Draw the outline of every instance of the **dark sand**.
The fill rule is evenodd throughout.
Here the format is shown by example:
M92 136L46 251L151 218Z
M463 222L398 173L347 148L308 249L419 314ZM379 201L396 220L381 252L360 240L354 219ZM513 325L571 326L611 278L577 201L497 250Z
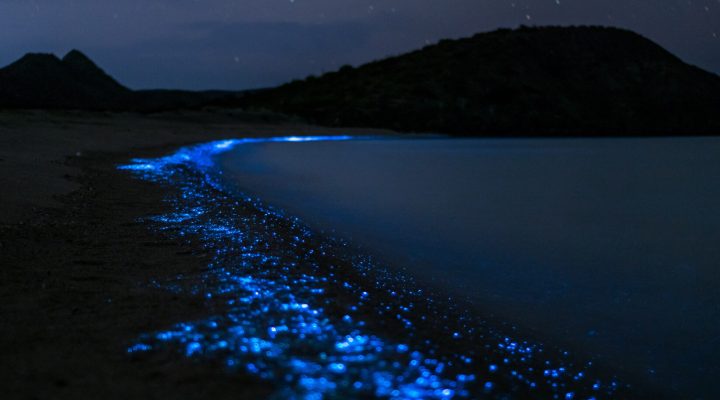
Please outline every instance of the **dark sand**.
M149 398L262 398L271 390L265 382L186 360L172 353L155 353L138 360L128 356L125 349L137 336L186 319L206 315L208 305L193 295L168 293L147 284L155 278L206 268L206 259L192 249L151 232L137 218L163 211L164 188L138 180L114 167L131 157L162 155L183 144L232 137L301 134L328 134L349 132L298 125L245 122L237 117L215 114L114 115L32 111L0 114L0 332L0 367L2 399L99 398L110 399Z

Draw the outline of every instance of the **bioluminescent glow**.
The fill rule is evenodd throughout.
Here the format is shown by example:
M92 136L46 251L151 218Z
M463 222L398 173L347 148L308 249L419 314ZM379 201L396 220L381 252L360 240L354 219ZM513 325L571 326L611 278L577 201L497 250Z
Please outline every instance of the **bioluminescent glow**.
M279 397L304 399L377 397L398 399L505 398L526 395L562 399L612 398L622 388L611 378L595 376L591 362L578 362L566 352L511 337L519 334L511 326L495 327L463 312L450 300L441 300L418 287L411 278L386 269L345 242L313 232L296 219L257 200L237 195L225 188L212 157L244 144L267 142L297 142L354 139L348 136L318 137L293 137L226 140L182 148L172 155L155 159L138 159L119 167L147 180L179 189L167 201L173 211L146 219L153 228L201 247L210 256L207 267L193 276L183 276L156 283L161 290L188 291L213 304L203 320L179 321L174 326L144 335L128 348L130 354L142 354L161 349L175 349L181 356L199 360L221 361L229 371L240 371L274 383Z

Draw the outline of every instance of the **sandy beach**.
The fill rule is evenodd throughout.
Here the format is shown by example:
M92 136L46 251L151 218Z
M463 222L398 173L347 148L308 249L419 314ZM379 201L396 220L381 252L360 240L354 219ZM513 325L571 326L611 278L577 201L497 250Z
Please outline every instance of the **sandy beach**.
M292 358L257 357L273 375L258 373L248 360L212 350L225 336L238 337L222 321L233 320L264 332L267 324L283 320L282 304L271 301L269 315L230 305L241 293L223 291L221 285L203 287L217 262L233 263L243 258L221 246L235 234L180 239L171 232L183 232L183 222L166 224L169 234L151 228L141 218L176 213L184 200L178 188L201 190L201 186L176 186L145 181L117 168L133 159L165 156L186 145L230 138L300 135L391 134L385 131L330 129L286 123L246 122L236 117L211 113L152 115L21 112L2 116L0 177L3 187L0 238L0 325L2 329L0 371L9 398L269 398L283 396L284 386L276 375L301 356L330 369L328 378L338 379L338 397L396 397L395 390L409 398L473 397L483 393L491 398L590 394L597 391L620 398L631 392L634 398L660 397L641 382L616 380L620 372L592 362L583 353L570 353L516 327L432 289L415 284L411 276L390 273L364 258L358 266L352 249L312 233L291 219L269 213L250 202L243 202L206 188L225 200L203 195L209 219L203 223L246 223L240 236L254 235L264 254L244 279L259 279L272 287L285 286L290 300L313 295L322 323L334 331L331 344L352 336L378 344L364 356L373 363L356 366L333 361L332 354L308 352L307 346L326 346L325 336L311 333L275 340L275 330L258 335L267 337L264 345L282 347ZM185 325L205 342L137 342L144 335L161 332L170 338L181 321L207 321ZM309 384L302 374L312 366L284 376L310 393L336 390L320 378ZM341 372L360 377L378 367L389 368L383 378L369 377L372 387L364 388L342 380ZM178 278L193 290L169 290L166 283ZM403 386L404 375L418 379L412 386ZM249 364L228 370L229 361ZM218 296L198 295L197 284L203 290ZM270 265L292 265L276 272ZM200 345L209 350L195 357ZM202 330L212 323L212 335ZM271 309L279 306L280 317Z
M223 138L296 134L335 134L349 131L297 125L244 122L231 116L213 114L157 115L105 114L27 111L1 114L0 123L0 266L0 325L3 333L0 337L0 380L4 383L3 397L20 399L67 398L261 398L269 392L267 383L180 359L175 354L155 354L139 362L127 356L129 341L141 334L206 312L207 304L194 296L166 292L148 285L154 278L205 268L205 258L183 244L152 233L137 218L163 211L166 190L117 170L116 166L132 157L163 155L184 144Z

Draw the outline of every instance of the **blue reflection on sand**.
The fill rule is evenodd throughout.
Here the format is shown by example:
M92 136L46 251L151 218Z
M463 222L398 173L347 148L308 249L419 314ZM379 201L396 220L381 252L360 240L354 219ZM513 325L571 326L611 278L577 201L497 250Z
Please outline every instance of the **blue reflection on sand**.
M168 199L173 211L147 219L156 229L198 245L211 254L206 271L195 277L182 277L158 286L168 290L186 290L224 305L223 310L200 321L181 322L166 330L147 334L127 349L133 355L170 347L188 358L220 360L231 370L240 370L276 384L278 397L303 399L377 397L400 399L443 399L484 396L499 398L537 391L538 395L554 398L591 398L596 394L611 398L618 385L613 381L603 382L588 377L590 364L576 365L565 354L544 350L543 346L511 338L462 316L452 323L442 322L442 309L432 316L417 311L422 303L432 301L406 277L386 271L368 257L348 253L344 242L316 235L296 219L253 199L239 197L224 189L213 160L215 155L249 143L351 140L349 136L313 137L287 137L225 140L182 148L172 155L155 159L136 159L118 168L131 171L143 179L179 188L179 194ZM417 335L417 324L432 326L445 323L449 339L459 342L472 338L471 346L449 348ZM373 279L373 285L342 281L335 275L340 265L352 265L356 273ZM406 343L391 339L370 327L377 320L392 320L401 331L392 337L408 339ZM384 300L372 299L380 292ZM345 300L338 305L338 295Z

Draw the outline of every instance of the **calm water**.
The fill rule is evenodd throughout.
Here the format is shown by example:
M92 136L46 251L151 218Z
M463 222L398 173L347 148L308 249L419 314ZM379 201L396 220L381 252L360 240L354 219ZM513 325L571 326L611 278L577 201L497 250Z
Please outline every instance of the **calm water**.
M304 219L312 227L335 231L337 235L353 240L394 265L406 267L412 274L459 297L468 297L478 309L519 325L566 346L603 358L608 364L629 374L680 390L692 398L718 398L720 391L714 379L720 375L720 166L720 138L691 138L687 139L658 139L364 140L344 142L262 143L243 146L222 157L226 180L243 190Z
M151 230L201 249L207 266L177 275L155 277L148 283L157 289L190 295L206 305L203 312L136 336L126 352L140 362L150 354L170 354L234 374L245 374L272 384L271 398L315 399L328 398L450 399L455 398L526 398L601 399L640 397L648 392L580 354L533 337L511 324L485 321L441 294L428 296L407 273L394 273L362 251L353 251L345 243L319 234L288 213L237 193L237 181L222 179L223 171L218 166L220 154L261 143L352 140L351 136L246 138L205 143L184 147L163 157L133 160L117 167L147 181L178 189L167 194L165 212L142 219Z

